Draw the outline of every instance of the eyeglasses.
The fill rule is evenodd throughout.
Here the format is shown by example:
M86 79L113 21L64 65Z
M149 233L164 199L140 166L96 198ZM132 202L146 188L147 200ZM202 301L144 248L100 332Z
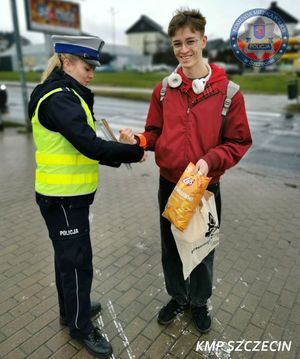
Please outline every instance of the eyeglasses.
M188 39L183 42L175 41L177 42L172 43L173 48L177 50L181 49L183 46L183 45L187 47L187 48L191 48L195 47L198 41L200 41L200 39Z

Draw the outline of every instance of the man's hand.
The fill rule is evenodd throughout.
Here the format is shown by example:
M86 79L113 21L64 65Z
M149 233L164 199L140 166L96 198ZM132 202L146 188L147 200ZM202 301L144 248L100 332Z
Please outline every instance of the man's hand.
M208 165L206 161L202 159L200 159L196 164L195 171L194 175L195 174L198 172L200 175L207 176L207 175L209 171Z
M130 144L136 144L137 142L134 136L132 129L128 128L124 128L126 129L122 129L119 131L120 135L119 140L121 143Z
M146 160L147 156L147 152L145 151L144 150L144 154L142 158L139 162L144 162Z

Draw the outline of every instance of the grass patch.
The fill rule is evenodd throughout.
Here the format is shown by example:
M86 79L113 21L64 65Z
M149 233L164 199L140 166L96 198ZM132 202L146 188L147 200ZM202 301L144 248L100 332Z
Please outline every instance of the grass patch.
M231 76L232 80L240 85L242 91L246 93L274 94L286 94L287 90L288 82L295 79L295 77L293 74L289 74L277 73L279 74L266 75L260 74L262 75L254 75L250 74L238 75ZM298 80L298 92L300 89L300 83Z
M1 70L0 75L1 82L10 81L20 81L19 73L17 72L10 72L2 71ZM40 82L41 78L41 73L33 72L26 72L25 74L25 78L27 82Z
M300 113L300 104L298 103L294 104L289 104L286 108L288 112L296 113Z
M18 122L16 121L15 123L12 119L12 121L8 121L4 120L3 123L4 127L7 128L25 128L25 125Z
M96 71L93 81L90 83L93 85L105 85L116 86L133 87L148 88L152 89L160 81L169 74L165 72L143 73L132 71L121 71L123 72L103 73L97 73Z
M95 96L100 96L116 98L132 100L143 101L149 102L152 94L133 92L125 92L107 91L95 90L93 92Z
M241 86L241 90L246 93L271 94L286 94L288 82L293 79L295 79L295 75L290 73L262 74L246 73L242 75L234 75L229 77ZM141 73L134 71L121 71L108 73L96 72L93 80L91 83L92 86L103 85L103 86L148 88L153 89L157 83L169 74L165 72L145 73ZM17 72L0 72L0 77L2 82L9 81L19 81L19 76ZM24 74L27 82L39 82L41 77L41 73L28 72ZM128 97L122 96L124 98L139 99L144 96L138 96L135 98L133 94ZM110 96L117 97L121 96L118 92L116 93L111 93ZM298 81L298 90L300 94L300 81ZM146 94L143 100L147 100L150 98ZM108 96L107 93L102 92L101 95Z
M145 73L141 73L136 71L122 71L120 72L95 72L95 76L90 85L102 85L128 87L152 88L161 80L169 74L165 72ZM0 77L2 82L9 81L19 81L19 74L16 72L0 72ZM26 81L31 82L40 82L41 78L41 73L31 72L26 72L25 77Z

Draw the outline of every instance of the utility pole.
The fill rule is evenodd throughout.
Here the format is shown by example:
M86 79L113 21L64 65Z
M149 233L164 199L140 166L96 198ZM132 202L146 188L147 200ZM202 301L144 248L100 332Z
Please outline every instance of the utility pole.
M115 47L116 43L115 34L115 15L119 12L117 11L112 7L110 10L112 17L112 52L114 56L115 54Z
M16 48L17 54L17 58L19 74L21 84L21 88L23 100L24 116L26 129L27 133L32 131L31 123L28 116L27 109L28 104L27 91L25 77L24 73L23 60L21 42L19 30L18 17L17 11L16 2L15 0L11 0L11 7L13 20L15 39Z

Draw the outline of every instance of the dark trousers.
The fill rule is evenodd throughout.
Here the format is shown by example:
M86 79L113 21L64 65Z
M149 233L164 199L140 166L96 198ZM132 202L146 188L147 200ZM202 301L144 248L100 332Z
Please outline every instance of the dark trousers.
M159 189L158 196L160 211L161 247L162 245L162 263L167 293L179 303L183 305L189 303L195 306L200 306L205 305L212 293L213 275L214 250L207 255L203 260L192 272L189 278L184 279L182 268L182 263L177 248L176 243L171 230L171 223L161 215L169 197L175 186L175 184L166 180L162 177L160 177ZM219 183L208 186L208 190L214 192L219 223L221 218L221 200Z
M68 323L71 337L78 338L88 335L92 330L93 325L89 317L91 307L90 298L91 287L93 275L92 256L92 251L89 230L89 207L74 208L67 200L60 199L60 203L52 203L48 205L44 203L39 203L40 209L47 226L54 250L56 286L57 287L60 315L65 317Z

